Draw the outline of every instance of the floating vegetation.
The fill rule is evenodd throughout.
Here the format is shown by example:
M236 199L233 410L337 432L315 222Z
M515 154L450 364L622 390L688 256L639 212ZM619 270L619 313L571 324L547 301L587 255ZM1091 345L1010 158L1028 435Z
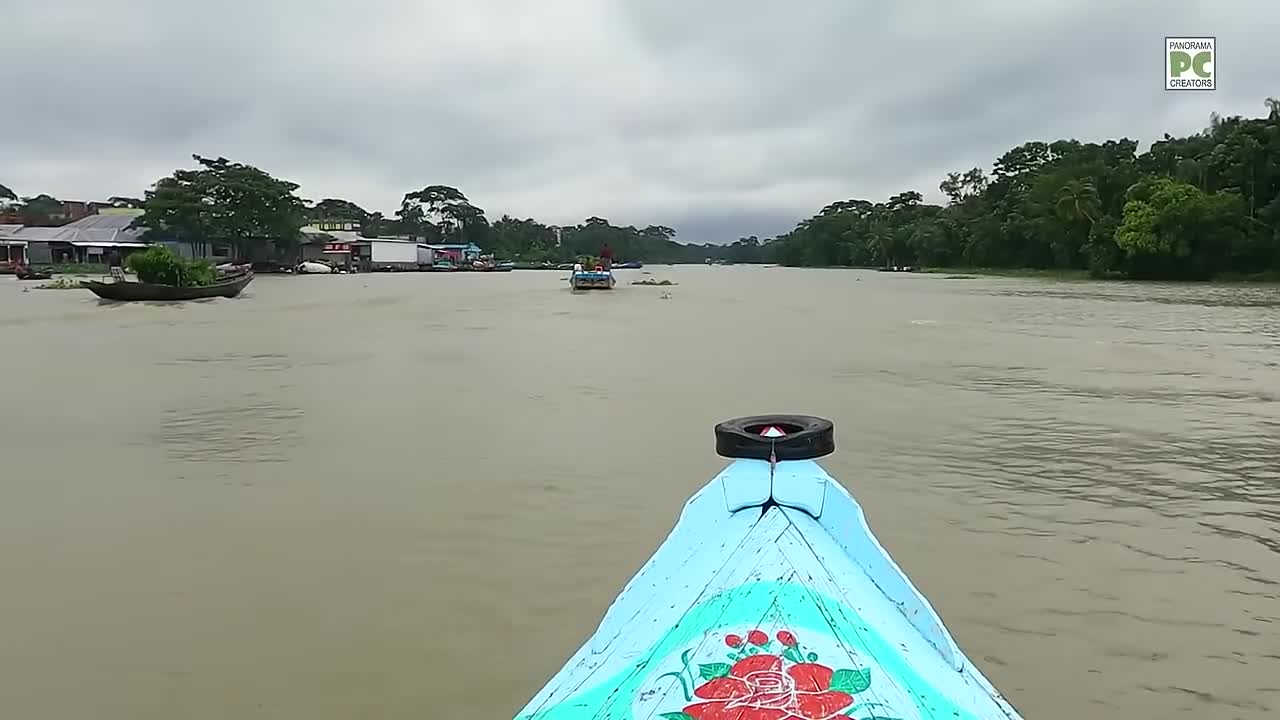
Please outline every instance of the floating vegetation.
M656 286L672 286L678 284L668 280L659 281L651 279L643 279L630 282L633 285Z

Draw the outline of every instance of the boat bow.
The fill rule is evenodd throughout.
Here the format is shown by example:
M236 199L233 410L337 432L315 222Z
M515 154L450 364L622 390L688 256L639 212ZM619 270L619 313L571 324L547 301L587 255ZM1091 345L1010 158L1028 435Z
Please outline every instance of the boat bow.
M964 656L934 611L875 539L856 500L812 459L834 451L829 420L777 415L791 421L780 438L751 437L761 418L744 418L717 426L717 450L735 460L688 501L674 530L609 608L597 631L517 716L517 720L806 720L1019 719L1018 714Z

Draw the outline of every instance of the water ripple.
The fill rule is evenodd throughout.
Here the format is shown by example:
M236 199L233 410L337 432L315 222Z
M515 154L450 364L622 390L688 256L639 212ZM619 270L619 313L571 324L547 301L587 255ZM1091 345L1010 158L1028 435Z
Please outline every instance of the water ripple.
M194 407L176 407L164 411L162 426L153 436L175 461L199 463L212 461L238 463L270 462L275 463L288 462L303 442L297 424L303 413L299 408L284 404L259 393L244 393L237 395L221 395L205 399Z

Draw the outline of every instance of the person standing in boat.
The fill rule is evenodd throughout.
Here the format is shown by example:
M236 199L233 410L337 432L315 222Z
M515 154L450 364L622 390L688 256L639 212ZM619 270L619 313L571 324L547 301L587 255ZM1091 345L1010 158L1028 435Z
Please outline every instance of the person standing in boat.
M613 257L613 250L607 241L605 242L599 253L601 264L604 270L608 272L611 268Z

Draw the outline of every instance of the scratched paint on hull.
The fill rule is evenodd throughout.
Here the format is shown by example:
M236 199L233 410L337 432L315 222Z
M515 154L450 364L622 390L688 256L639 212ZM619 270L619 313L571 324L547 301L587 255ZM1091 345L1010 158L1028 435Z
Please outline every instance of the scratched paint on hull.
M743 634L723 634L724 644L734 650L721 656L715 642L705 643L698 651L710 651L710 657L701 658L698 653L681 653L681 669L658 675L659 680L672 677L679 682L678 690L669 687L665 693L642 694L633 704L632 717L652 717L656 712L649 705L673 705L681 709L656 713L663 720L850 720L854 718L875 718L879 720L918 720L919 715L910 699L895 696L893 682L874 661L864 664L824 630L811 635L783 629L772 634L756 628ZM771 622L784 620L774 607L768 612ZM814 638L801 644L801 637Z
M801 585L764 582L743 586L717 596L690 612L683 621L664 636L630 668L557 706L518 716L519 720L648 720L683 710L698 698L692 695L695 680L702 682L704 666L728 660L725 638L745 626L762 629L785 625L825 667L866 676L867 686L853 693L856 701L841 714L822 715L804 720L846 717L867 720L942 718L972 720L982 717L960 709L937 694L884 639L860 623L856 615L833 598L816 594Z
M981 720L1017 720L1019 716L960 652L934 612L885 553L867 527L856 501L813 461L780 462L775 470L765 461L737 460L689 500L675 529L614 602L594 635L516 717L520 720ZM705 704L717 700L739 701L736 706Z

